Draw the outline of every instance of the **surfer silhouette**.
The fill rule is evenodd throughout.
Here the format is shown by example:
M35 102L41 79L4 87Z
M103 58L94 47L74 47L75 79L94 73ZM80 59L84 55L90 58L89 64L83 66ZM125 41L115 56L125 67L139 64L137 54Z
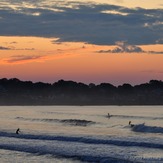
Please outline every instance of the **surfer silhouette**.
M108 118L112 117L111 116L108 112Z
M19 128L16 130L16 134L19 134L20 130Z
M133 123L132 125L130 120L129 123L130 127L134 127L134 125Z

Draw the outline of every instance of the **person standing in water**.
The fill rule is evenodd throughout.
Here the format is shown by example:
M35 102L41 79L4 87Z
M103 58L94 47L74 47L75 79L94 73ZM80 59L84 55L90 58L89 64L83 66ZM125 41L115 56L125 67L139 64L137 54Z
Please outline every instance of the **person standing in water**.
M112 117L111 116L108 112L108 118Z

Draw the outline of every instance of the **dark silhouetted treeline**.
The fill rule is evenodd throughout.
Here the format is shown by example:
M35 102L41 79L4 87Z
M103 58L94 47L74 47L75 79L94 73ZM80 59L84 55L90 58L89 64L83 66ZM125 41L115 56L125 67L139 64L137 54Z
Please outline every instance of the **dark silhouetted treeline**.
M52 84L44 83L40 82L34 83L30 81L21 81L15 78L9 79L4 78L0 80L0 105L163 105L163 82L156 80L152 80L148 83L141 84L139 85L133 86L129 84L124 84L120 86L116 87L111 84L107 83L102 83L98 85L92 83L88 85L82 83L78 83L73 81L68 81L60 80Z

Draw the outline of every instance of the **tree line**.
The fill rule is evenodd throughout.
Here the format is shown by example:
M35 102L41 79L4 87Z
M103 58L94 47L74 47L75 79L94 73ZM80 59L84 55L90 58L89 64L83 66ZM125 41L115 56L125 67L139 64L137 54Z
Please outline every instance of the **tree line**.
M138 85L133 86L129 84L125 83L125 84L119 86L115 86L109 83L103 83L96 85L92 83L88 85L80 82L60 80L52 84L40 82L33 83L32 81L22 81L16 78L9 79L3 78L0 81L0 105L163 105L163 82L158 80L150 80L149 83L145 83Z

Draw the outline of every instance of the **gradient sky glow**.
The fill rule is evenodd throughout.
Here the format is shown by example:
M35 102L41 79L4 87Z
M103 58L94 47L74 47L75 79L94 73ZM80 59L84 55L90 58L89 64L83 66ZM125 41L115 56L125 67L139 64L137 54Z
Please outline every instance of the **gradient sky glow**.
M38 0L37 2L30 0L26 1L20 0L0 0L0 78L18 78L22 80L30 80L35 82L39 81L51 83L55 82L61 79L68 80L72 80L85 83L94 83L98 84L103 82L107 82L115 85L119 85L125 83L129 83L133 85L147 82L152 79L163 80L163 4L162 0L133 0L94 0L90 1L84 0L80 1L44 0Z

